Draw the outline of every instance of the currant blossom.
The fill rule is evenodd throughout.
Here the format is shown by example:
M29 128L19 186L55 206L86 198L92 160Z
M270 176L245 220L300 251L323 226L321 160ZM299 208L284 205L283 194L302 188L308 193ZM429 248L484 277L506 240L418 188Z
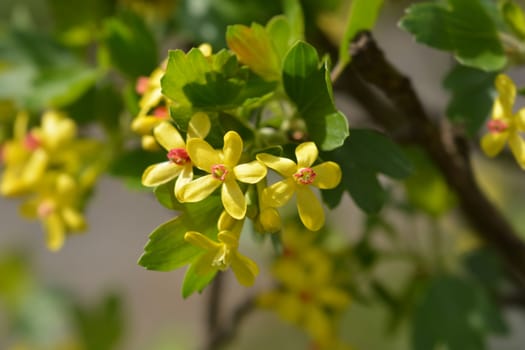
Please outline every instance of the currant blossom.
M217 238L218 242L213 240L198 232L192 231L187 232L184 237L186 241L196 246L205 250L197 259L194 263L196 273L204 275L213 271L224 271L231 267L237 279L241 285L247 286L251 286L254 282L259 270L255 262L239 253L238 250L239 240L244 220L235 220L224 210L218 222L218 231Z
M307 331L318 344L327 343L336 333L336 323L338 315L347 308L350 302L349 294L334 284L333 269L330 258L319 249L315 249L299 259L284 256L275 262L271 269L272 275L281 283L281 288L261 294L257 300L258 306L273 310L283 319Z
M79 195L80 190L78 185L72 177L66 174L50 174L43 179L37 195L23 203L20 209L22 215L30 219L39 219L41 222L46 233L46 240L49 250L53 251L57 251L63 246L65 239L67 233L85 229L86 225L85 219L79 210Z
M198 202L209 196L213 192L221 186L221 197L222 203L227 213L234 218L240 220L246 215L247 205L245 197L237 181L250 184L255 184L264 178L267 173L266 167L256 160L248 163L239 164L243 150L243 143L239 134L234 131L229 131L224 136L224 145L222 151L213 149L207 142L201 139L190 139L187 144L187 149L190 157L196 167L209 173L192 181L183 187L181 194L181 202Z
M65 161L66 155L71 149L71 144L76 135L76 126L74 122L61 113L54 111L48 111L43 114L41 126L27 132L28 115L24 113L20 113L15 121L15 137L4 145L3 154L5 170L0 183L0 193L5 196L15 196L26 192L37 184L51 161L60 162Z
M494 157L501 152L507 142L518 164L525 170L525 140L522 139L520 132L525 132L525 109L520 109L517 113L513 114L512 110L516 95L516 86L508 76L500 73L496 78L495 85L498 92L498 96L494 102L491 118L487 124L489 133L482 137L481 142L481 146L485 154L490 157Z
M153 133L156 140L162 147L168 151L167 155L168 161L155 164L148 167L144 172L142 178L142 185L149 187L155 187L177 178L174 189L175 197L180 200L180 196L182 188L193 179L193 165L191 157L188 153L186 144L177 129L170 122L163 122L154 128ZM208 117L205 113L200 112L193 114L188 126L187 139L206 137L210 129L210 122Z
M312 191L310 185L322 189L330 189L336 187L342 178L341 170L338 164L328 161L312 167L318 156L318 150L316 146L313 142L306 142L299 145L295 151L297 163L289 159L264 153L258 154L257 159L268 167L273 169L283 176L284 179L268 187L263 192L263 196L270 207L280 207L287 203L296 192L297 194L297 204L298 212L302 222L309 230L316 231L320 229L324 224L325 220L324 212L321 204L316 196Z

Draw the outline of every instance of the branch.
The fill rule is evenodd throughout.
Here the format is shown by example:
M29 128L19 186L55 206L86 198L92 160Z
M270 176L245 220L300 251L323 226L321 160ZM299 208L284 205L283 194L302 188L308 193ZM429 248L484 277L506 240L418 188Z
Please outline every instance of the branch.
M254 297L250 297L236 307L233 311L229 322L223 322L220 318L220 308L223 283L223 274L218 272L211 286L211 290L208 309L208 315L207 319L208 325L208 333L209 337L208 342L203 349L208 350L217 350L234 339L239 327L246 316L255 309Z
M468 141L461 135L456 135L448 123L437 124L433 122L426 112L409 79L398 71L385 57L369 32L359 33L351 46L352 64L341 76L341 80L355 81L356 75L365 82L381 91L392 106L398 113L388 121L376 111L378 107L368 108L366 98L361 97L347 85L346 91L360 101L364 107L370 110L372 118L388 132L393 130L392 119L412 132L412 141L425 149L443 175L452 190L456 193L462 211L481 238L497 250L521 286L525 289L525 245L508 222L481 191L477 183L470 164ZM368 85L367 90L371 90Z

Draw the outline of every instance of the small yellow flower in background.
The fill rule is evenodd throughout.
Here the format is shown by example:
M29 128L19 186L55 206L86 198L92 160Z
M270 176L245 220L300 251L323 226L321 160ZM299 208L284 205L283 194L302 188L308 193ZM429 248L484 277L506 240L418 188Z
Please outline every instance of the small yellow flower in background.
M5 166L5 170L0 185L0 193L5 196L15 196L25 193L35 186L43 175L51 159L59 159L61 153L66 152L69 148L76 135L76 126L74 122L61 113L54 111L48 111L43 114L42 119L41 126L26 132L28 117L24 112L20 113L15 122L15 138L4 145L3 152L3 161Z
M342 175L339 165L330 161L312 167L318 156L318 150L316 146L313 142L306 142L301 144L297 147L295 152L297 160L297 164L289 159L264 153L258 154L257 159L268 167L273 169L286 178L266 188L263 193L266 202L272 207L280 207L287 203L296 192L297 194L297 206L300 218L303 223L309 230L317 231L324 225L325 219L323 208L317 197L310 188L310 185L323 189L330 189L335 187L339 184Z
M79 231L84 230L86 226L85 219L78 209L79 203L79 190L78 185L72 177L66 174L51 174L42 181L40 190L35 198L29 200L23 203L21 207L21 214L26 217L32 219L39 219L42 223L47 235L47 245L50 250L55 251L59 250L63 246L67 232Z
M257 216L254 221L255 228L257 232L266 233L276 233L281 230L282 222L279 213L276 208L272 207L268 204L266 199L263 195L263 192L266 187L266 181L261 181L256 184L257 188L259 207L259 212Z
M169 118L168 108L172 102L161 94L161 79L165 72L165 68L166 62L163 62L160 67L154 70L149 77L139 77L136 84L136 92L142 96L139 102L139 113L132 122L131 127L133 131L142 136L142 148L149 150L158 150L158 146L151 134L153 129L158 125Z
M224 271L231 267L237 279L241 285L250 286L254 283L255 279L258 274L258 268L255 262L239 253L238 250L239 239L243 225L244 220L234 220L225 210L219 219L218 226L217 242L198 232L190 231L185 234L185 240L190 243L205 250L205 252L199 256L195 262L196 273L201 274L206 274L212 271L217 270Z
M520 132L525 132L525 109L520 109L517 113L513 114L512 109L515 101L516 93L516 87L512 80L507 75L499 74L496 78L495 85L498 92L498 96L494 102L491 118L487 124L489 132L481 140L481 146L485 154L490 157L494 157L501 152L507 142L516 160L521 167L525 170L525 140L522 139Z
M267 171L266 167L256 160L248 163L239 164L243 150L243 143L240 135L233 131L228 131L224 137L224 145L222 150L216 150L204 140L195 138L191 139L187 142L187 149L190 157L194 165L208 174L194 180L184 186L181 192L181 202L197 202L202 200L207 197L218 188L221 187L221 197L222 203L227 213L234 218L239 220L245 217L247 206L245 197L237 181L250 184L254 184L263 179L266 175Z
M336 323L339 313L345 310L350 302L350 297L346 292L335 285L333 279L333 268L328 256L318 249L310 249L307 254L299 259L284 257L277 260L272 267L272 274L282 286L278 289L261 294L257 300L259 306L273 310L283 319L305 330L319 343L323 343L331 339L336 332Z
M163 122L153 129L154 137L161 146L168 151L167 155L168 161L149 166L144 172L142 178L142 185L150 187L155 187L177 178L174 190L175 195L180 201L180 196L182 188L193 179L193 164L185 143L182 137L175 127L170 122ZM187 139L206 137L210 129L210 122L208 117L205 113L199 112L192 116L188 126Z

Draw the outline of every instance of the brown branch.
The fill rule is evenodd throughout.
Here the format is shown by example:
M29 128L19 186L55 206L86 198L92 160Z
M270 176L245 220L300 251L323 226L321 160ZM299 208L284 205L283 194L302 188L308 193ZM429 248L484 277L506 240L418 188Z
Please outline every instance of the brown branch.
M398 112L395 119L398 125L403 125L408 129L413 131L413 140L426 151L443 175L450 187L457 195L462 211L482 239L497 250L513 273L522 288L525 288L525 245L508 222L481 191L477 183L470 164L467 140L461 135L455 134L451 127L444 122L440 124L433 122L426 112L409 79L398 71L385 57L369 32L363 32L357 36L351 48L352 60L351 67L341 75L340 80L355 81L357 76L370 85L381 91L394 109ZM377 106L367 108L367 97L361 96L347 86L346 91L362 102L364 107L371 110L370 114L378 124L382 125L387 132L393 130L392 120L387 122L385 117L379 115ZM360 86L360 89L370 89L370 87ZM366 95L361 90L360 95Z

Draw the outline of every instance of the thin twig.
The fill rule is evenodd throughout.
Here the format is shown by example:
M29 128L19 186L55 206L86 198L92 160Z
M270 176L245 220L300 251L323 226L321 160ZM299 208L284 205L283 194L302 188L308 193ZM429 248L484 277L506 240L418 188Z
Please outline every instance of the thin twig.
M427 114L409 79L398 71L386 58L383 52L378 46L369 32L363 32L358 35L351 47L353 59L351 65L354 71L363 81L381 91L398 113L392 116L401 117L394 122L413 131L412 139L425 150L441 172L451 188L457 195L462 210L466 217L477 231L480 237L497 250L515 276L522 288L525 288L525 245L508 222L479 188L472 170L469 157L468 142L462 135L458 135L446 122L439 124L434 123ZM384 126L385 131L390 131L392 120L387 125L383 117L377 117L377 113L371 113L377 123ZM348 70L342 73L340 80L344 80Z

